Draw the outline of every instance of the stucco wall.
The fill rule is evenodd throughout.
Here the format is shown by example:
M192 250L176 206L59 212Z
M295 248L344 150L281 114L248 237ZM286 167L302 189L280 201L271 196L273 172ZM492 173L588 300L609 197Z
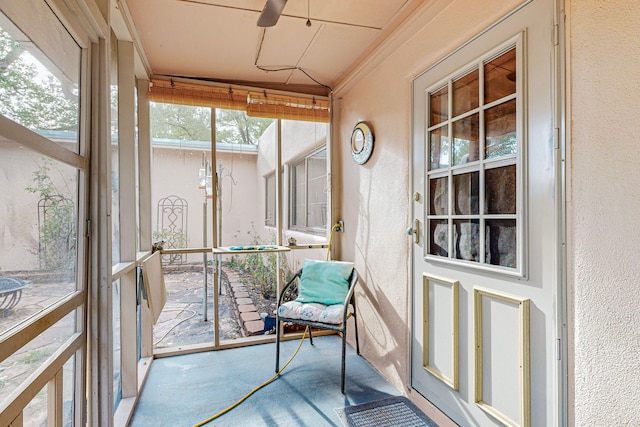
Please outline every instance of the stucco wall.
M0 225L0 274L8 272L40 269L38 251L39 243L39 216L38 203L42 196L39 192L33 193L26 190L27 187L38 187L33 175L45 164L45 156L34 152L12 142L2 141L0 145L2 156L0 160ZM77 204L77 174L75 169L50 159L48 175L56 189L55 193L59 193Z
M409 352L408 329L410 325L409 300L411 283L410 270L411 239L405 232L410 223L410 166L411 80L421 72L488 26L521 2L517 1L491 0L483 1L461 0L452 2L429 2L417 11L406 27L416 31L409 41L392 50L374 70L340 94L341 104L337 146L342 157L342 187L341 210L345 223L345 233L340 238L342 259L354 261L362 278L358 296L360 324L365 332L361 336L361 349L366 358L397 387L402 390L410 385L408 365ZM360 120L368 120L375 134L375 148L371 159L361 167L351 161L350 138L353 127Z
M161 198L176 194L188 201L188 247L201 247L203 243L202 231L204 190L198 188L198 172L202 162L202 151L197 149L180 149L155 146L153 150L152 177L152 206L153 232L157 231L158 202ZM218 152L216 169L223 167L221 182L222 194L222 245L249 244L250 238L238 241L238 230L247 231L250 224L263 216L254 209L248 209L247 200L255 201L260 190L257 185L256 167L257 153ZM208 231L207 246L212 245L212 204L210 200L208 204L207 225ZM201 254L189 256L192 261L201 261Z
M573 293L574 323L575 393L575 425L640 425L640 409L637 404L640 393L640 315L638 281L640 266L637 257L640 229L637 225L637 216L640 209L638 135L640 131L640 43L638 39L638 23L640 19L640 4L635 0L604 2L597 0L567 0L570 88L569 144L571 159L571 183L568 206L569 274L569 291Z

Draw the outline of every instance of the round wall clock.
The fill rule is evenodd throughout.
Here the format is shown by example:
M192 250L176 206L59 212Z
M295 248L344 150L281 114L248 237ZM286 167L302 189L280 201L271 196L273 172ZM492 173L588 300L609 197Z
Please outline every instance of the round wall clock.
M367 162L372 154L374 142L374 138L372 130L366 122L358 122L353 130L351 138L351 150L353 159L356 163L361 165Z

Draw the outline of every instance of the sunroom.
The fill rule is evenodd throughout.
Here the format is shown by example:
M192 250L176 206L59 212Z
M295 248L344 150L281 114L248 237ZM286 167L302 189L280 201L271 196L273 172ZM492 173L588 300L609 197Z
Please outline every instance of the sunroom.
M634 403L640 380L629 374L638 362L636 287L634 220L638 207L634 135L640 131L636 122L639 51L634 29L640 13L635 1L600 2L589 0L438 1L406 0L1 0L0 9L0 426L79 425L106 426L143 425L140 414L159 378L175 395L161 395L154 403L166 406L190 386L182 374L218 369L239 379L207 385L216 401L190 402L212 414L233 403L219 397L246 384L247 392L275 371L275 303L286 282L308 259L352 262L359 275L355 292L360 356L355 354L354 318L349 319L346 390L340 393L340 340L333 333L314 331L314 349L305 341L293 369L215 422L224 425L341 425L335 409L392 395L402 396L440 425L636 425L640 414ZM275 407L276 417L268 411L278 392L293 389L315 418ZM283 352L292 353L305 331L290 325L283 330ZM190 425L201 420L182 414L174 420L153 421L153 425ZM320 388L292 383L319 380ZM242 419L250 409L263 417Z

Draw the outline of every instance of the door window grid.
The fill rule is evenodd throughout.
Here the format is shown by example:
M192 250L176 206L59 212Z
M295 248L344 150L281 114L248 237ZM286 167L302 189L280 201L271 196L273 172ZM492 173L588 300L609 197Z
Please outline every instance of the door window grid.
M518 216L520 187L518 161L521 151L519 97L516 81L516 46L512 44L495 55L483 58L466 68L465 72L454 75L427 92L428 119L427 138L427 187L429 204L426 218L428 238L426 257L497 266L513 269L521 268L519 258L521 243Z

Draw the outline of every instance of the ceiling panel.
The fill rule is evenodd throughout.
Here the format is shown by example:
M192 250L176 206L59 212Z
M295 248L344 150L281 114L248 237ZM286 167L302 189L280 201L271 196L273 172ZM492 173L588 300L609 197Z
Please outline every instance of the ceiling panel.
M266 0L119 0L117 5L128 9L140 45L153 74L198 77L223 81L268 82L279 85L294 84L310 85L315 83L299 71L267 72L255 68L256 57L260 48L259 65L267 67L301 67L321 83L330 86L384 33L384 29L409 2L414 7L424 0L289 0L276 26L265 29L257 27L256 23ZM310 11L311 27L305 26L308 6Z

